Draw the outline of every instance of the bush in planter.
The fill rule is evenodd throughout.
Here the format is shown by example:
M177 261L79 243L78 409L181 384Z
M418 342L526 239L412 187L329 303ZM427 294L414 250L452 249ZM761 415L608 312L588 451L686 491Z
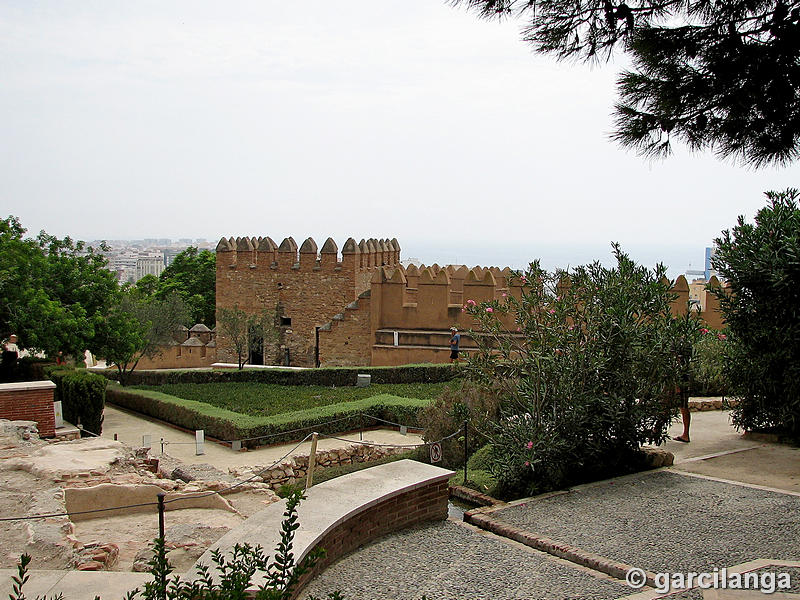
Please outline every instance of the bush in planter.
M497 477L503 496L529 495L629 470L636 462L640 445L665 440L674 388L685 378L686 364L677 358L688 353L700 330L694 316L674 317L671 308L674 298L662 264L653 270L637 265L614 244L615 268L606 268L598 263L549 274L534 263L512 283L521 284L521 291L490 302L466 301L465 310L475 317L485 334L476 338L480 347L467 364L470 378L477 383L501 388L500 420L489 420L483 433L490 441L489 460L492 473Z
M49 370L49 377L57 386L54 395L54 400L62 402L62 413L65 421L76 425L80 423L84 430L100 436L102 429L103 415L106 393L107 380L102 376L82 370L57 368Z

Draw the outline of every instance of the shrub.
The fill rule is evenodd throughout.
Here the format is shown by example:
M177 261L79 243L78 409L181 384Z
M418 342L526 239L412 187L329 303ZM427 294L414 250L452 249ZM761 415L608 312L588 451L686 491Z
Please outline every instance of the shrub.
M501 419L487 422L484 433L491 443L489 457L492 474L498 478L502 494L509 496L529 495L629 470L642 443L659 443L665 439L674 389L686 378L691 346L700 328L693 316L675 317L672 313L673 295L662 264L651 270L638 265L614 245L616 267L606 268L598 263L549 274L533 262L527 272L512 280L511 292L501 299L480 303L468 299L465 308L480 324L485 334L476 338L480 346L467 367L472 380L499 387Z
M449 381L461 375L461 370L452 364L438 365L429 364L394 367L344 367L296 370L270 369L220 370L195 370L177 371L173 370L135 371L127 374L125 385L160 385L182 383L201 384L215 382L252 382L290 386L318 385L323 386L355 386L358 373L366 373L371 375L371 383L376 384L437 383ZM113 380L119 376L116 372L109 370L103 373Z
M797 203L798 191L791 189L781 193L767 192L768 204L757 213L754 224L746 223L741 215L734 229L724 231L716 241L716 253L711 263L727 281L728 290L720 289L716 291L729 332L729 349L725 359L725 373L731 385L731 393L741 401L732 412L733 423L739 428L781 430L796 438L800 438L800 314L800 210Z
M301 439L312 430L332 434L374 425L369 416L410 426L419 426L418 411L428 404L427 400L394 397L389 395L379 395L363 399L263 417L245 415L197 401L184 399L149 390L132 390L115 384L109 386L107 392L109 402L190 430L204 429L206 436L224 440L238 440L268 436L268 440L254 440L244 444L251 447L262 443L279 443Z
M486 444L473 453L469 459L467 465L469 470L478 470L489 471L491 467L491 453L492 449L491 444Z
M421 420L425 430L424 439L428 442L442 440L443 466L450 468L456 468L464 465L464 447L463 428L464 422L468 421L468 455L486 443L485 432L488 420L498 420L499 400L496 391L489 387L480 386L473 382L462 382L459 386L447 386L441 394L422 410Z
M96 435L101 435L107 382L106 378L99 375L80 370L58 368L50 370L49 377L57 386L54 396L54 400L62 402L62 413L65 420L76 425L80 423L83 429Z
M711 331L703 329L703 334L694 345L694 359L692 363L692 380L691 391L692 395L705 396L724 396L729 394L729 385L724 372L724 362L727 345L727 335L722 332Z

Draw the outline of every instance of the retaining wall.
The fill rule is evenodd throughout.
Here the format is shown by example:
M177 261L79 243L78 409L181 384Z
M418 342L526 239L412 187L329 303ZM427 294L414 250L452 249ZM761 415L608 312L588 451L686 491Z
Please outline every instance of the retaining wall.
M55 415L53 401L54 392L56 385L51 381L34 381L30 382L10 383L0 384L0 418L11 420L36 421L40 437L55 437Z

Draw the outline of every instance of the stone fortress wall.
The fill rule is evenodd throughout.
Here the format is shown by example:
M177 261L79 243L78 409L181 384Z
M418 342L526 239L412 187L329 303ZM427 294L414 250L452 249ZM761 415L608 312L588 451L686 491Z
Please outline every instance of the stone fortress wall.
M475 326L474 320L461 309L467 300L478 302L501 299L505 296L521 297L522 289L518 282L511 282L509 268L425 265L404 267L400 263L400 247L396 240L346 240L339 257L337 244L329 237L319 252L313 239L308 238L299 249L292 238L286 238L278 247L269 237L221 239L217 247L217 308L237 306L251 314L263 311L276 315L281 322L278 340L264 352L263 364L287 364L298 366L374 366L449 361L449 328L455 325L462 333L461 348L467 352L476 345L466 331ZM703 316L710 330L723 327L717 298L705 291ZM686 314L689 297L689 284L681 275L673 284L675 314ZM221 361L236 361L229 342L219 330L217 358ZM511 316L502 316L509 332L515 329ZM720 282L713 277L709 285L718 287Z

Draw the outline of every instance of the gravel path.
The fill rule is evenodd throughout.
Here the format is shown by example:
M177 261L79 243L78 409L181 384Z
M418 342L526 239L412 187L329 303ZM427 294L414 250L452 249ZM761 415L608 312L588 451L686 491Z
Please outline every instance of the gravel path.
M713 571L713 567L731 566L755 559L800 560L800 497L765 491L662 471L642 474L530 502L493 513L493 518L606 557L655 572Z
M528 550L450 521L444 521L413 528L381 539L345 557L329 567L303 591L302 599L311 594L324 599L330 591L341 590L346 600L386 600L390 599L419 600L424 593L431 600L474 600L485 599L500 600L589 598L596 600L616 598L633 592L623 583L601 578L540 553Z

